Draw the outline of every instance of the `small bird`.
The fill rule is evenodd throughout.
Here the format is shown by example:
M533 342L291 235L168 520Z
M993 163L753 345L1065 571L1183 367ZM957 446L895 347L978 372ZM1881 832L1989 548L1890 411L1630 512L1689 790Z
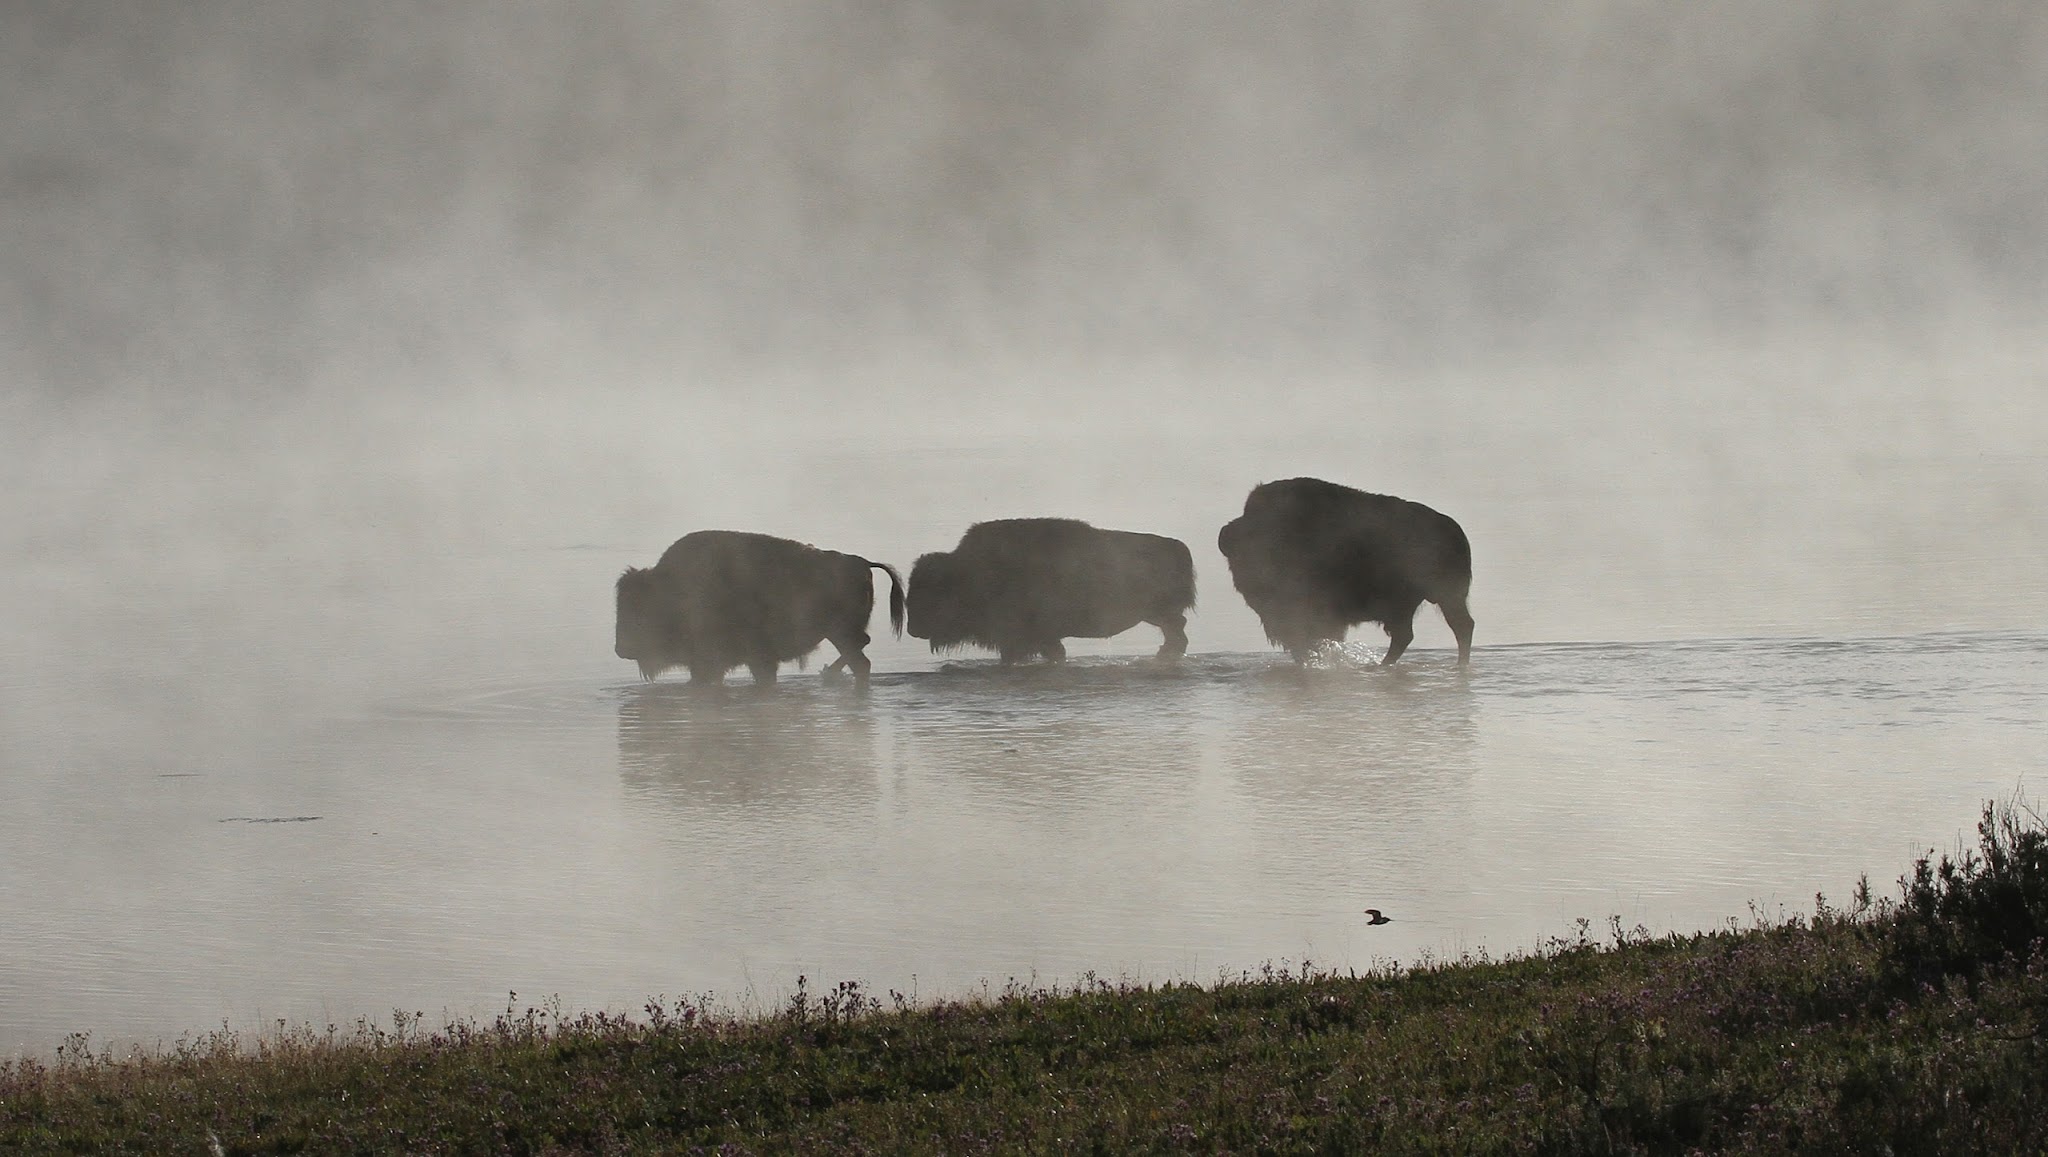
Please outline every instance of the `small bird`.
M1386 916L1378 908L1368 908L1363 911L1372 918L1368 921L1369 925L1382 925L1391 922L1391 918Z

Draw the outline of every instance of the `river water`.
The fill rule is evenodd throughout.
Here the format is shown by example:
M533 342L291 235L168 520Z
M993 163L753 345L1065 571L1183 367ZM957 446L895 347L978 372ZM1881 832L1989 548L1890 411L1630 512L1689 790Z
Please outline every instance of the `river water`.
M21 413L7 438L7 571L0 599L0 1052L44 1051L76 1030L106 1042L170 1040L213 1027L488 1015L515 999L632 1010L653 995L705 994L739 1009L777 1005L800 976L934 997L1085 975L1203 979L1279 961L1342 966L1531 947L1589 921L1688 930L1845 900L1862 873L1884 894L1917 852L1951 848L1985 801L2027 783L2048 756L2047 482L2039 376L1893 375L1868 392L1786 391L1782 366L1699 397L1601 381L1562 417L1538 389L1475 407L1451 383L1403 418L1247 403L1241 421L1061 429L1055 406L991 425L927 414L914 431L706 437L672 454L661 435L705 418L644 398L585 407L457 401L220 422L153 409ZM972 519L1062 513L1189 540L1203 587L1186 661L1156 664L1151 628L1077 646L1065 667L1010 669L881 637L867 690L789 669L773 694L640 681L610 651L610 581L702 525L767 530L897 562L947 546ZM1478 651L1462 672L1427 606L1410 657L1383 671L1372 629L1304 671L1265 645L1213 546L1252 482L1308 472L1428 501L1460 517L1475 544Z

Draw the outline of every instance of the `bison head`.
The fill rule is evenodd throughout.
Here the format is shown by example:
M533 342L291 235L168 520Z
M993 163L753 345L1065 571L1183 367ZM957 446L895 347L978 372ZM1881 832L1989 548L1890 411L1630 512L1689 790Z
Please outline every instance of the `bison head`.
M907 608L908 614L907 631L911 636L928 641L933 650L955 647L971 640L976 633L975 600L971 575L953 553L930 553L919 557L912 568L908 584Z
M1247 514L1226 524L1218 535L1218 547L1229 565L1233 578L1241 592L1245 592L1248 586L1261 590L1272 585L1276 554L1274 536L1251 515Z
M616 585L617 607L615 634L615 652L619 657L636 661L643 679L652 680L664 670L684 663L687 646L684 626L677 611L675 600L666 596L664 576L654 569L627 568Z
M1251 531L1246 518L1241 517L1226 524L1220 531L1218 537L1218 549L1228 560L1233 560L1246 550L1251 536Z

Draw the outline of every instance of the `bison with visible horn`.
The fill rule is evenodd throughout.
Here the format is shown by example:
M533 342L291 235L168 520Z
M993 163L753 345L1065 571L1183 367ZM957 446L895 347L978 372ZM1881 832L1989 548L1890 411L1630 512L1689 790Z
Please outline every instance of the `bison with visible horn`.
M758 533L710 530L691 533L674 543L650 569L628 568L617 581L616 654L637 663L643 678L651 680L668 668L687 667L692 682L720 682L731 668L747 665L757 685L773 685L781 661L804 661L822 640L832 641L840 656L824 670L828 676L848 667L864 682L872 665L863 650L870 640L867 628L875 600L869 569L881 569L891 580L890 617L899 637L904 623L905 594L899 573L886 564Z
M1457 639L1461 666L1469 661L1474 621L1466 605L1472 576L1469 541L1457 521L1427 506L1387 495L1372 494L1311 477L1260 484L1249 493L1242 516L1223 526L1217 542L1229 565L1235 586L1261 620L1269 639L1303 661L1323 641L1342 641L1351 626L1368 621L1383 625L1391 640L1382 664L1394 664L1413 640L1413 615L1424 600L1437 604Z
M928 641L935 652L968 644L998 651L1005 665L1040 655L1055 663L1065 658L1064 637L1111 637L1143 621L1158 626L1165 636L1159 657L1176 657L1186 652L1185 612L1196 602L1191 552L1180 540L1151 534L1103 529L1072 519L1028 518L987 521L970 526L952 552L929 553L916 560L909 579L909 634Z

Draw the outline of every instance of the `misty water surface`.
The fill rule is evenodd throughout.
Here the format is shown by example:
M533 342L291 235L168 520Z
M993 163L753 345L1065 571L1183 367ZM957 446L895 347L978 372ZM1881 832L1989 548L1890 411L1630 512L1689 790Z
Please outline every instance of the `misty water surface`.
M20 468L5 606L1 1042L34 1049L81 1029L107 1039L166 1038L214 1024L489 1013L507 994L629 1009L655 993L712 992L733 1004L773 1003L801 974L940 995L1016 978L1193 977L1305 957L1334 966L1533 945L1585 918L1684 930L1846 895L1860 872L1886 885L1919 849L1949 845L1986 797L2009 792L2040 764L2048 637L2015 628L2044 606L2039 538L2004 532L2013 505L2040 498L2040 454L1988 424L1976 452L1941 457L1918 440L1919 422L2002 403L2005 384L1836 412L1829 441L1780 420L1725 416L1758 397L1726 384L1696 411L1745 435L1692 451L1701 430L1558 448L1534 405L1437 428L1466 395L1414 390L1406 418L1343 417L1302 438L1257 423L1115 425L1063 437L1025 413L1006 435L966 424L913 437L870 427L788 441L741 407L682 455L615 397L603 413L485 406L310 415L285 429L164 417L52 418L9 447ZM794 671L765 699L737 672L721 693L639 681L610 651L610 581L697 526L759 527L907 564L981 516L1068 513L1189 540L1203 585L1187 662L1157 666L1151 628L1077 647L1066 668L1001 670L979 655L931 656L876 621L877 679L866 694ZM1323 670L1296 671L1259 638L1212 541L1252 481L1314 472L1424 498L1461 517L1475 543L1479 651L1468 674L1455 670L1442 621L1425 607L1416 651L1392 672L1369 667L1384 641L1369 629ZM1593 421L1630 422L1625 385L1593 383L1619 412ZM667 400L642 412L686 431L689 407ZM1367 929L1366 905L1396 917Z

